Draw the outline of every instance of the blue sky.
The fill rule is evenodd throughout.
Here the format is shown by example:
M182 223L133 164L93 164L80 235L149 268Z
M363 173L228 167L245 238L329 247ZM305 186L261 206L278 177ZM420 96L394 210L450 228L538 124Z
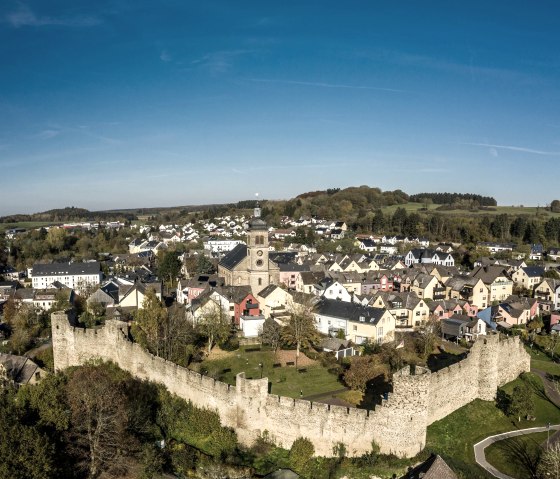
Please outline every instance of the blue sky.
M414 193L424 191L471 192L495 196L500 204L543 205L560 196L560 33L560 4L554 1L432 2L313 1L141 0L49 0L23 1L2 0L0 10L0 214L41 211L71 205L93 209L182 205L235 201L252 197L257 190L264 198L289 198L304 191L364 184Z

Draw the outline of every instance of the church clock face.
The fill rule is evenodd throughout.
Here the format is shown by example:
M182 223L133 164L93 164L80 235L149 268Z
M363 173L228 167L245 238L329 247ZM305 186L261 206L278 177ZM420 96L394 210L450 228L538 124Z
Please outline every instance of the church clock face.
M259 267L261 267L263 264L263 260L259 259L256 262L256 266Z
M257 251L257 255L260 256L264 255L263 254L263 252L264 251L261 250Z

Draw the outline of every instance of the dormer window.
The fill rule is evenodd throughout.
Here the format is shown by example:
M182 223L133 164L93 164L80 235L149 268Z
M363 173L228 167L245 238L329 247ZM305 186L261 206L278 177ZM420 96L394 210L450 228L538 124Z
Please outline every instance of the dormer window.
M365 322L365 318L364 316L360 316L359 319L360 322Z

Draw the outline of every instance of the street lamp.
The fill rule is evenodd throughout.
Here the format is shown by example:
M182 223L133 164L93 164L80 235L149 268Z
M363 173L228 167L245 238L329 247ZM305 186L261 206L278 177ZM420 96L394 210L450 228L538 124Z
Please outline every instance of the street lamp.
M263 363L261 363L263 362L259 363L260 371L260 377L262 380L263 374Z

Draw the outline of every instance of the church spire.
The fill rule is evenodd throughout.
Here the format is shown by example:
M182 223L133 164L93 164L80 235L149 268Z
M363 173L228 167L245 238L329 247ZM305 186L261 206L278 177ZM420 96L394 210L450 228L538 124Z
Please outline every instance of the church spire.
M255 193L255 195L257 199L256 204L254 210L254 218L260 218L261 216L261 211L258 199L259 193Z

